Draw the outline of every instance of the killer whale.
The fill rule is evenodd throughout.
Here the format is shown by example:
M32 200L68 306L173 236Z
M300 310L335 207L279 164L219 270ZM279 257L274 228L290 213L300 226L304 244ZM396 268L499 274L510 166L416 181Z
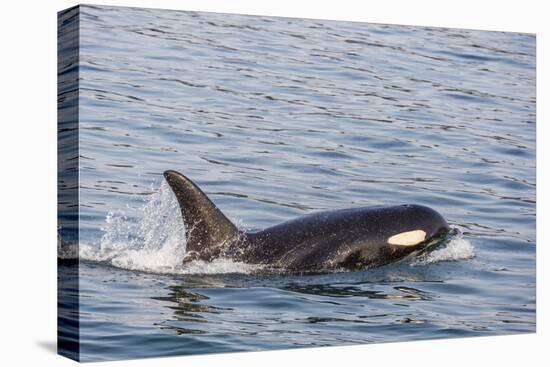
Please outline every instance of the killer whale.
M436 211L426 206L409 204L394 206L361 207L320 212L302 216L257 232L242 232L224 215L195 183L180 173L172 170L164 171L164 176L176 197L180 207L186 235L186 254L183 262L198 259L209 261L219 257L229 257L238 261L294 271L322 271L342 269L357 270L379 266L397 261L424 250L436 243L449 232L449 226L443 217Z

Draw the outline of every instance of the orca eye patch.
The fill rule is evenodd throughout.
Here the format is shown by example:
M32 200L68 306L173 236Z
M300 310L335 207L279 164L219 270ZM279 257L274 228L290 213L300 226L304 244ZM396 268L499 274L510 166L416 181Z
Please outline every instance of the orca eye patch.
M416 245L424 241L426 237L426 232L422 230L415 230L409 231L397 234L390 237L387 242L391 245L408 246Z

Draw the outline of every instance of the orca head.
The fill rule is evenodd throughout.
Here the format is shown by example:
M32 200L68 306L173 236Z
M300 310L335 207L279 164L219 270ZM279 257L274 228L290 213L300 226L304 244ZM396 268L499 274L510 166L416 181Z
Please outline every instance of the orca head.
M444 219L435 211L433 212L438 215L428 224L415 229L408 230L393 234L387 238L385 245L381 247L381 251L387 258L392 258L396 261L415 256L428 251L441 242L444 237L449 233L450 228Z
M374 247L371 243L363 246L357 247L351 251L343 258L338 261L338 267L354 270L366 269L400 261L422 253L428 250L439 243L446 231L442 232L435 236L426 239L424 233L415 230L400 233L389 237L387 243L380 243Z

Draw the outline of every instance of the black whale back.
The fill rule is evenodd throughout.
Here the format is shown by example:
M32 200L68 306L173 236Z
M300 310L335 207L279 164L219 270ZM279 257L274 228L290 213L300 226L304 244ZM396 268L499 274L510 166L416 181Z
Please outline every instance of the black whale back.
M405 232L419 230L426 232L426 240L448 231L449 227L444 218L433 209L419 205L400 205L387 207L363 207L322 212L306 215L277 225L256 233L248 234L249 241L256 243L247 260L251 261L255 258L262 258L264 262L292 269L315 269L322 268L355 267L347 264L352 260L351 255L360 253L363 263L358 265L381 265L414 252L419 246L392 246L387 243L390 236Z

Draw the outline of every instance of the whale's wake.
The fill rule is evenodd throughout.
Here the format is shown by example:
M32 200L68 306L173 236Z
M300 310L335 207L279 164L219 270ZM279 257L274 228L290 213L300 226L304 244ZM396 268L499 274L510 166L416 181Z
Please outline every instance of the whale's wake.
M185 233L178 204L167 183L163 181L158 191L150 196L147 202L140 208L138 218L128 216L124 210L109 212L102 227L103 235L99 244L80 244L79 253L80 259L106 263L119 268L165 274L192 274L253 273L262 270L264 266L247 264L234 261L228 258L218 258L211 262L196 260L183 264L182 260L185 254ZM444 261L454 261L472 258L474 254L473 245L457 231L453 232L457 232L441 246L430 252L410 261L412 265L421 265Z
M107 263L114 266L125 269L167 274L214 273L250 273L260 267L252 265L235 262L230 259L218 259L209 263L201 261L193 261L182 265L182 260L185 254L185 232L178 204L167 183L163 181L158 191L150 196L148 200L139 210L140 218L129 218L123 210L108 213L102 230L104 233L99 244L81 244L79 253L81 259Z

